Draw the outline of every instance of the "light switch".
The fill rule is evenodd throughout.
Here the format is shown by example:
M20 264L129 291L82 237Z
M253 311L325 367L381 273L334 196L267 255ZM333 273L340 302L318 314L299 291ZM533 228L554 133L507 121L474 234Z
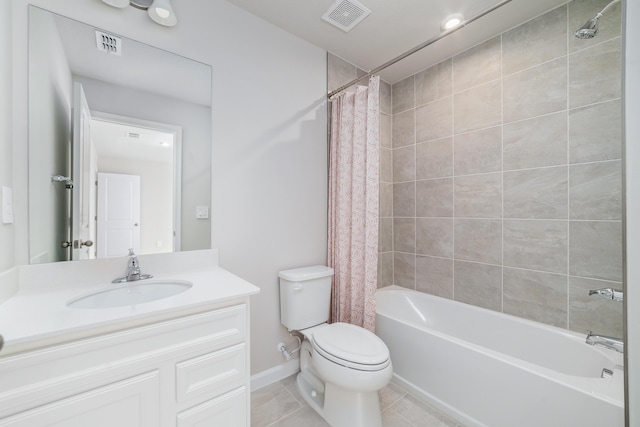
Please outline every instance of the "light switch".
M5 224L9 224L13 223L14 219L13 212L12 189L8 187L2 186L2 222Z
M196 218L199 219L207 219L209 216L209 211L208 206L197 206L196 209Z

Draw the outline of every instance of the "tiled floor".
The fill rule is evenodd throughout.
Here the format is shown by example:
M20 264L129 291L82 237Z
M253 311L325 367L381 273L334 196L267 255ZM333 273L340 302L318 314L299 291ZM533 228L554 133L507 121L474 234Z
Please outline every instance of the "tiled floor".
M329 426L304 400L296 388L295 375L276 383L251 393L251 427L296 427L300 426L311 427L325 427ZM461 424L430 405L416 398L397 385L391 383L379 393L383 427L463 427Z

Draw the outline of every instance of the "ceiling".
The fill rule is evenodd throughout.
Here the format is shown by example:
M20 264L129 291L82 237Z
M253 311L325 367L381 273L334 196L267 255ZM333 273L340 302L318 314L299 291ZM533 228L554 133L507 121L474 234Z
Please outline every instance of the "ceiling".
M211 106L211 66L126 38L118 36L122 40L121 55L115 55L99 51L96 45L96 32L97 28L56 14L51 14L54 18L71 72L75 75L86 77L116 85L144 91L205 106ZM34 8L32 13L51 13ZM188 82L188 84L179 84L179 82Z
M293 0L226 0L245 10L342 58L364 70L369 71L436 36L441 32L440 25L445 17L454 13L461 13L468 19L499 3L499 0L357 0L371 10L371 14L347 33L322 20L321 16L334 4L335 0L315 0L311 1ZM390 83L396 82L522 23L564 4L568 0L513 0L504 6L468 25L458 31L379 73L382 79Z
M143 161L173 164L173 134L161 131L94 119L91 122L91 138L94 143L98 157L120 158ZM139 136L133 137L132 133Z

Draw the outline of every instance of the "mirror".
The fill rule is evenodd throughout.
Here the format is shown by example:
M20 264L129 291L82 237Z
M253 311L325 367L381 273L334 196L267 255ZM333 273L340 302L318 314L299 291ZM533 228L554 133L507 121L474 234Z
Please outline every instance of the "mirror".
M211 66L143 44L30 5L29 10L29 248L30 264L128 255L128 247L141 254L211 248L211 229L209 217L211 190Z

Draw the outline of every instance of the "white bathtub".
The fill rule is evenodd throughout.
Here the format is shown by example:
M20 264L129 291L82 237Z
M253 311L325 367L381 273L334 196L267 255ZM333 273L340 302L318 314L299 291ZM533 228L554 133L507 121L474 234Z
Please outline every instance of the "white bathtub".
M393 286L378 290L376 332L389 347L394 370L394 380L417 396L431 403L467 426L510 427L624 427L623 357L621 353L586 345L584 335L414 291ZM613 377L601 378L603 368L613 370Z

